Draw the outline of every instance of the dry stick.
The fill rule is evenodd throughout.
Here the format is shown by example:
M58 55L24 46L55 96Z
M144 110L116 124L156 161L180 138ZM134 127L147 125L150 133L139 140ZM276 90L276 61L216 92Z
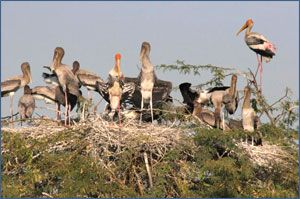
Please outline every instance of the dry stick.
M132 166L133 170L133 171L137 179L137 182L139 190L141 195L144 195L144 189L142 185L140 176L137 174L136 170L134 165Z
M148 153L144 152L144 156L146 168L148 175L150 187L151 189L153 187L152 178L149 165L148 160L147 154Z
M258 87L257 82L255 77L252 71L249 69L251 76L252 74L253 79L253 83L255 87L258 97L259 103L260 103L262 107L264 112L265 112L267 116L270 120L273 126L275 126L275 124L274 120L271 116L268 110L264 104L261 99L263 99L260 97L262 97L260 92L257 91L259 90ZM262 115L262 114L258 117L260 118Z
M4 116L6 117L1 117L1 120L10 119L12 117L10 116ZM13 117L19 114L19 112L18 112L14 114Z

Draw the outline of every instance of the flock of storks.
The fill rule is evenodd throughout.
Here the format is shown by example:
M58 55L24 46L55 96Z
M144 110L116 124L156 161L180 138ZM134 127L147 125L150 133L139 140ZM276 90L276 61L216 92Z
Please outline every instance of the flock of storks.
M60 105L65 106L65 125L70 124L70 112L74 108L78 101L78 97L83 95L79 88L84 85L88 90L88 100L90 97L90 90L98 92L104 98L108 104L107 109L112 120L118 113L119 121L121 121L121 110L124 110L129 103L140 121L152 121L158 118L161 113L153 112L153 109L159 109L164 102L172 102L172 98L170 95L172 88L172 83L168 81L164 81L157 78L149 56L151 48L149 42L143 42L141 48L139 60L142 65L139 76L135 78L126 77L121 73L120 66L121 54L115 54L116 64L110 71L106 82L96 74L86 70L81 69L78 61L73 62L73 69L61 62L64 55L64 49L60 47L56 48L51 66L43 66L51 71L51 74L43 73L44 81L54 86L38 86L31 89L27 85L32 79L29 63L26 62L21 65L23 75L14 77L1 82L1 97L7 96L11 96L11 103L10 110L13 117L12 105L14 93L19 89L24 87L24 95L20 98L18 106L21 119L27 118L31 117L35 107L35 99L43 100L47 103L56 104L56 119L60 118ZM225 129L230 127L221 120L220 114L222 107L230 114L234 114L238 106L238 93L236 89L237 80L237 76L233 74L230 86L216 87L198 91L191 89L191 84L187 82L179 85L180 90L183 97L187 112L194 114L200 119L213 127ZM237 35L246 28L245 41L249 48L257 53L258 64L257 71L261 66L261 72L260 76L262 77L262 57L268 63L274 54L275 48L263 35L256 33L250 31L253 25L253 21L249 19L242 28L238 31ZM244 129L251 132L259 125L259 120L250 104L250 87L246 86L244 90L244 101L242 109L242 121L239 125ZM204 108L210 102L214 107L214 112ZM144 110L150 106L150 111Z

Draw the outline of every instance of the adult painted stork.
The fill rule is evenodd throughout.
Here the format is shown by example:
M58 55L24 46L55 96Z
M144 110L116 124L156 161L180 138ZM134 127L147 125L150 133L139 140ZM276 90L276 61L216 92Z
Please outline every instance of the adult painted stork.
M65 94L60 86L36 86L38 87L34 87L31 92L33 97L38 100L43 100L46 102L44 103L56 105L56 120L58 120L60 115L60 105L65 106ZM77 97L74 95L70 95L69 97L68 95L69 103L71 108L69 109L72 111L77 102ZM81 95L81 91L79 89L79 91Z
M257 72L260 66L261 67L260 74L260 92L262 89L262 70L263 72L262 58L267 63L269 62L271 58L275 55L274 51L276 50L275 46L262 35L258 33L254 32L250 32L253 26L253 22L252 19L248 19L242 28L237 32L237 36L238 36L240 32L247 28L245 35L245 41L249 48L255 52L256 52L258 63ZM260 54L260 58L259 60L259 56Z
M50 66L51 72L52 72L56 74L60 85L65 96L65 125L67 125L67 116L71 117L70 116L71 109L71 105L69 104L68 97L73 96L77 99L78 96L80 96L79 87L79 83L75 76L69 67L61 62L64 55L64 49L60 47L56 47L54 53L53 61L51 67ZM69 114L66 113L69 111Z
M215 122L215 126L216 128L220 128L220 123L221 121L220 114L222 106L224 105L226 110L230 113L228 114L234 114L237 108L238 104L238 94L236 90L237 75L233 75L232 78L230 87L226 86L220 87L215 87L200 91L197 91L190 88L191 84L187 82L186 83L182 83L179 87L184 100L183 103L187 104L187 109L192 113L194 110L195 103L198 103L202 105L202 106L208 104L208 103L212 103L215 109L214 116Z
M88 90L88 100L90 97L90 90L96 91L97 89L96 81L97 82L104 82L102 78L97 75L96 74L89 71L80 69L80 65L78 61L74 61L73 64L73 68L72 70L75 75L77 78L81 85L85 86Z
M258 129L261 125L260 119L259 119L254 110L251 106L250 103L250 98L251 94L249 85L244 88L244 100L242 110L242 121L243 129L247 131L252 132L256 129ZM252 140L252 145L254 145L254 140L253 136L251 136Z
M8 79L2 82L1 83L1 97L3 97L10 96L11 98L10 109L12 122L13 120L13 96L18 89L22 88L29 83L33 82L32 81L32 78L30 68L30 66L28 62L24 62L23 64L22 62L21 68L23 75L16 76ZM14 126L13 122L12 125L13 126Z
M161 102L170 100L170 94L172 87L172 83L168 81L159 80L156 75L152 64L149 56L151 47L148 42L143 42L141 48L140 54L139 61L142 62L142 67L139 76L136 78L125 78L125 82L134 82L136 87L135 92L134 92L131 100L135 107L140 108L142 112L145 104L150 104L151 116L151 120L153 124L153 108L157 108L161 106ZM140 115L140 124L142 119L142 113Z
M27 118L31 118L33 113L35 109L35 102L34 98L31 94L31 90L29 86L27 85L25 85L24 90L24 95L19 99L18 106L19 111L21 120ZM22 125L22 120L21 122L21 127Z
M112 121L116 110L118 109L119 120L121 124L120 106L129 98L130 98L133 93L135 89L135 87L134 83L124 83L123 81L124 77L120 70L120 65L121 55L116 53L115 57L116 63L115 67L114 67L110 70L108 78L106 82L100 81L96 81L97 89L100 94L109 104L109 109L111 109L111 113L112 113L111 117Z

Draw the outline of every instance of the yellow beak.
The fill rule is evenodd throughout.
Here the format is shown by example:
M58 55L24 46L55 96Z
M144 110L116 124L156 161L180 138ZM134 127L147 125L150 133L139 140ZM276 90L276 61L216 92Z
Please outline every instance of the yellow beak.
M241 32L248 27L248 26L247 22L237 33L236 36L238 36L240 32Z
M120 59L117 59L117 67L118 77L120 78L121 77L120 68Z

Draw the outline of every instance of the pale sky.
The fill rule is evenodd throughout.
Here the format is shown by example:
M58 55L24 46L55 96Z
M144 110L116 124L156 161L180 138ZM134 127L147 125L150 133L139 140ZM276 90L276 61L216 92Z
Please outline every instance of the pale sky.
M247 19L252 18L254 24L252 31L262 34L277 47L276 56L268 63L264 63L263 80L263 92L267 100L271 103L283 96L286 87L292 88L294 101L299 98L299 2L293 2L195 2L103 2L47 2L1 2L1 81L10 77L22 74L20 67L23 62L29 61L34 82L28 86L32 87L46 85L41 76L43 72L47 72L42 66L51 64L55 47L59 46L64 48L65 52L63 62L71 67L74 60L79 61L82 69L89 70L106 79L109 71L114 65L114 57L116 53L122 53L121 70L125 76L136 77L139 73L138 62L140 47L144 40L151 44L150 58L154 66L162 64L175 64L176 60L184 60L187 64L202 65L210 64L225 67L234 67L241 71L246 72L250 67L254 72L257 66L256 54L248 48L244 41L244 31L236 38L237 31L243 26ZM213 75L205 71L201 76L185 75L174 72L155 71L159 79L171 81L174 87L184 82L190 82L194 85L206 82ZM9 109L10 97L3 97L1 104L1 117L9 115ZM14 95L14 114L17 110L18 99L24 94L22 88ZM237 87L241 91L246 85L246 81L239 77ZM36 110L40 115L47 114L53 118L56 113L37 109ZM55 105L47 105L41 101L36 101L37 106L45 106L55 109ZM170 95L182 101L181 93L177 91ZM97 92L91 92L96 102L101 98ZM224 85L230 85L230 76L224 80ZM241 118L241 111L237 110L235 118ZM87 90L82 87L83 95L87 96Z

